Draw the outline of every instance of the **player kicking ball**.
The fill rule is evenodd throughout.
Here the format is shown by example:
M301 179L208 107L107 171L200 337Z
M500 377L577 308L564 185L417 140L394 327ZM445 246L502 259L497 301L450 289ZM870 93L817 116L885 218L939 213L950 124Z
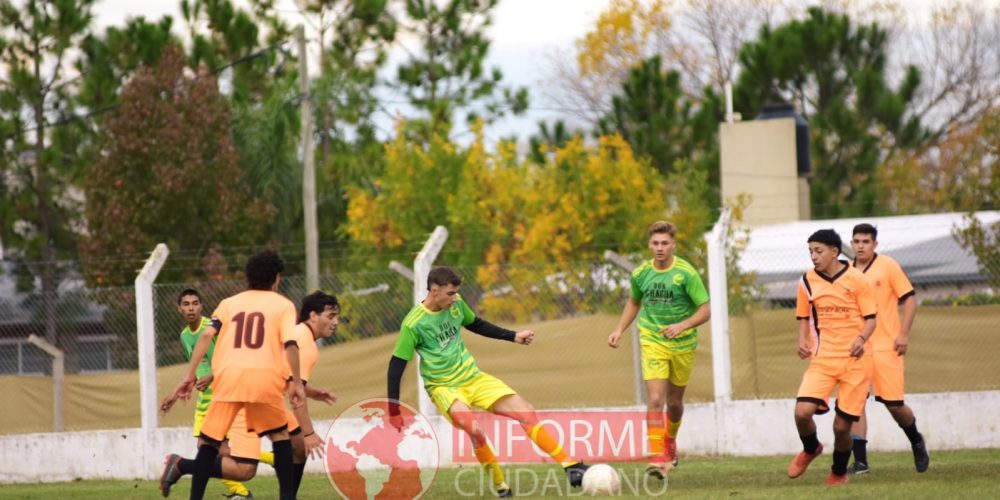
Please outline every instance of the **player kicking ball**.
M565 469L571 487L580 487L587 465L570 457L559 442L540 424L532 405L499 379L481 371L462 340L461 331L462 327L485 337L527 345L533 341L534 332L529 330L516 332L499 327L477 317L458 293L463 278L449 268L437 267L428 274L428 296L410 311L404 319L388 370L388 399L399 402L401 380L408 362L416 352L420 354L420 370L427 392L442 415L470 436L477 459L488 472L499 497L513 497L513 492L505 481L504 475L485 435L477 423L472 408L478 408L517 420L532 441ZM389 414L397 430L402 426L398 405L390 405Z

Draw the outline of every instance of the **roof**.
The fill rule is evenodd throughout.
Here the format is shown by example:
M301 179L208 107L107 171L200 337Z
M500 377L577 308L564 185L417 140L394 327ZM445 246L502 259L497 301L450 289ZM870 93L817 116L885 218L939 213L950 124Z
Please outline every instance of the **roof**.
M878 229L878 253L890 255L898 261L914 284L955 283L984 281L977 258L954 239L953 230L966 227L966 211L934 214L802 221L756 227L750 230L750 242L739 260L740 269L757 273L759 283L778 285L767 295L794 296L794 280L812 266L806 243L808 236L817 230L832 228L840 234L849 257L851 231L856 224L871 223ZM986 226L1000 221L1000 211L981 211L974 214ZM790 294L776 293L792 280Z

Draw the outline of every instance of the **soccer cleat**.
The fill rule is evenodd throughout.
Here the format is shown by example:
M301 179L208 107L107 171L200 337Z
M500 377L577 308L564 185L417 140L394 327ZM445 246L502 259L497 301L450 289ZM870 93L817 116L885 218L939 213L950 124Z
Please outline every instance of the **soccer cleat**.
M813 454L809 454L804 451L800 452L792 461L789 466L787 473L790 478L796 478L804 474L811 462L823 452L823 444L820 442Z
M860 475L869 473L870 469L867 463L863 462L859 462L855 461L847 471L851 474Z
M671 468L677 467L679 463L679 459L677 453L676 440L668 437L665 440L665 455L666 461L671 464Z
M825 481L826 486L841 486L845 485L849 483L849 479L847 474L839 475L831 472Z
M919 440L911 445L914 458L915 468L918 473L922 473L927 471L929 467L930 459L923 436L921 435Z
M183 474L180 469L179 464L182 457L176 454L167 454L165 461L164 470L160 479L160 490L164 498L169 496L171 487L178 481Z
M566 473L571 487L580 487L583 481L583 477L586 471L590 467L582 462L577 463L566 467L564 469Z
M505 488L497 491L497 494L498 498L510 498L514 497L512 490L509 488Z
M223 494L224 497L230 500L254 500L253 493L248 491L247 495L242 495L237 493L227 494Z
M645 473L649 476L661 480L665 478L669 469L664 457L660 456L661 457L656 457L646 466Z

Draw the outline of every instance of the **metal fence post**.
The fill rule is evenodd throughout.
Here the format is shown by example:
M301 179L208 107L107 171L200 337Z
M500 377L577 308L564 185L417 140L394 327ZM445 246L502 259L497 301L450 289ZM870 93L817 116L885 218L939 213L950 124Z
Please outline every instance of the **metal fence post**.
M641 361L641 348L639 336L638 320L632 322L632 344L634 387L635 399L636 405L645 405L645 385L642 374ZM630 273L634 270L636 266L623 256L610 250L606 250L603 255L605 259L615 264Z

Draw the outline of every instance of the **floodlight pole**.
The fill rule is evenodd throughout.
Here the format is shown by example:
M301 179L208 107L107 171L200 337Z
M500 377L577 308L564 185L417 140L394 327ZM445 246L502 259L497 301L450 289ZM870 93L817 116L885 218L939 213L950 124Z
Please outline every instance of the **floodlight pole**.
M637 318L632 325L632 347L633 371L635 398L636 405L645 405L645 385L642 374L641 361L641 348L639 336L638 322ZM605 259L620 267L630 273L637 267L625 257L610 250L606 250L603 255Z
M61 432L64 430L64 391L65 369L65 359L64 352L60 349L37 335L32 334L28 337L27 341L48 353L52 358L53 402L53 432Z
M311 98L307 59L308 55L306 47L305 29L303 25L299 25L296 30L299 56L299 74L301 97L300 111L303 170L303 200L306 266L306 290L310 292L319 288L319 275L318 240L315 176L315 153L314 149Z

